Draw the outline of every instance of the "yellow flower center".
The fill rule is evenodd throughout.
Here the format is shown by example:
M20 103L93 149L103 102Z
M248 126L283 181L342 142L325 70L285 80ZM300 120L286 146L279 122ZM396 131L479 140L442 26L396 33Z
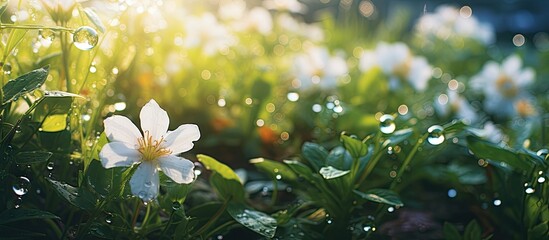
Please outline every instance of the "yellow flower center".
M160 140L153 140L153 138L148 131L144 131L144 137L138 139L138 144L139 146L138 150L141 154L143 162L144 161L152 161L162 156L168 155L172 153L173 152L168 149L164 148L160 145L165 141L163 136L162 138L161 136Z
M515 97L518 93L518 88L514 82L513 83L512 79L507 76L502 74L503 75L500 75L496 81L496 84L497 88L503 96L507 98L511 98Z

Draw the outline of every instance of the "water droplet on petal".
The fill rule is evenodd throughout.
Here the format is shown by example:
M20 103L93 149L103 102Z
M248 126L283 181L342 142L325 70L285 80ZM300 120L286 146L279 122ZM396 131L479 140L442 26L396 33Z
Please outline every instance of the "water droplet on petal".
M81 50L89 50L93 48L97 45L99 38L96 30L90 27L86 26L81 26L83 27L80 27L74 32L73 37L73 42L75 46L76 47Z
M438 145L444 142L445 138L444 133L444 128L438 125L434 125L428 128L428 132L429 134L427 139L430 144L434 145Z
M387 114L380 116L380 130L381 132L386 134L390 134L394 132L396 128L396 125L394 121L394 117L391 115Z
M202 164L199 162L195 162L193 163L194 165L194 173L196 177L197 177L202 174L204 168Z
M21 176L14 184L12 187L13 192L19 196L23 196L24 195L28 192L30 184L30 180L26 177L25 176Z
M146 181L144 184L144 186L148 188L152 186L152 182L150 181Z

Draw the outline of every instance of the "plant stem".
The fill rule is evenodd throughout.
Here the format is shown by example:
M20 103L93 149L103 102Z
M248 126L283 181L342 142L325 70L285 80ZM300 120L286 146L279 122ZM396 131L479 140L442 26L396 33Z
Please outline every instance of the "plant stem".
M227 222L222 224L216 228L211 231L210 232L210 233L205 236L204 239L209 239L211 235L217 232L218 232L224 228L236 223L236 221L235 220L231 220Z
M31 25L24 25L4 24L0 24L0 29L18 29L35 30L48 29L56 31L62 31L71 32L71 33L75 31L74 29L63 27L56 26L50 27L52 26Z
M196 232L193 236L195 236L195 237L202 234L205 231L219 218L226 209L230 200L230 198L229 198L227 199L226 199L220 209L210 218L206 224L205 224L199 229Z
M277 199L278 191L278 182L275 176L273 179L273 193L271 199L271 206L274 206Z
M424 143L427 138L429 134L430 133L425 133L422 137L418 139L412 150L408 155L399 169L399 170L395 178L391 184L389 189L394 189L394 188L398 182L399 179L408 166L415 155L419 147Z
M167 231L167 230L172 222L173 218L174 213L175 215L175 210L172 210L171 214L170 215L169 219L161 234L160 239L163 239L165 234Z
M134 211L134 213L132 219L132 229L135 229L135 227L138 215L139 215L139 211L141 206L141 202L138 198L136 202L136 207Z

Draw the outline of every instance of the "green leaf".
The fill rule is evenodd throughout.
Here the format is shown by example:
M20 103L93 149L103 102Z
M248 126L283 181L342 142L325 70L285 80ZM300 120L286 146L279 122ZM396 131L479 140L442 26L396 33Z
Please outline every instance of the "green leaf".
M275 234L277 226L276 219L262 212L257 211L250 208L243 204L239 203L230 203L227 209L228 213L238 222L249 229L264 236L268 238L273 238Z
M466 124L461 120L453 120L453 121L443 126L444 130L444 133L447 134L457 133L466 129L467 128L467 124Z
M88 210L94 208L94 204L95 198L90 192L79 189L68 184L57 181L47 178L47 179L52 185L58 194L70 203L79 208Z
M349 152L344 148L340 146L336 146L338 147L333 148L330 152L326 159L326 165L335 167L335 168L343 170L348 170L350 169L353 162L353 159Z
M463 238L465 240L476 240L481 239L482 235L481 229L479 224L478 224L476 220L473 220L466 226Z
M256 158L250 160L250 163L254 164L257 168L266 173L270 175L271 178L277 178L278 180L277 175L279 175L282 179L283 180L292 181L296 181L297 179L297 175L286 165L282 163L262 158Z
M403 141L407 139L412 135L413 131L413 129L409 128L408 129L404 129L396 131L391 134L388 139L383 142L382 147L383 148L387 147L388 146L393 146L397 145Z
M20 208L22 209L9 209L5 211L3 211L0 215L0 224L4 224L14 222L31 219L60 219L59 217L49 212L39 210L35 209L26 209Z
M44 151L28 151L26 152L21 152L17 153L16 158L16 163L21 164L26 164L42 162L48 161L51 156L54 155L50 152Z
M528 238L529 240L540 239L548 239L549 237L549 222L546 221L539 224L531 229L528 230Z
M332 179L340 177L345 175L349 173L350 172L349 170L345 170L345 171L334 168L331 166L327 166L329 167L322 167L319 172L323 177L325 179Z
M404 205L397 194L394 191L386 189L372 189L364 193L357 190L354 190L354 192L364 199L366 199L375 202L382 203L399 207L401 207Z
M20 239L24 240L31 239L42 239L47 236L46 235L46 234L39 232L35 232L24 229L17 228L5 226L0 225L0 236L1 236L3 240L11 240ZM40 230L38 229L34 229L38 231Z
M2 105L6 104L7 102L12 101L24 94L32 91L40 87L44 83L47 78L49 71L49 66L45 66L47 67L37 69L20 76L15 79L10 80L4 85L2 89L4 94L2 101Z
M58 132L63 130L66 129L67 125L67 120L68 114L56 114L54 115L49 115L44 119L40 128L42 128L40 130L44 132Z
M219 162L213 158L205 155L200 154L196 156L200 162L205 166L205 168L214 172L210 177L210 182L217 191L220 196L225 199L230 199L235 201L239 201L243 202L245 193L244 188L238 175L229 167Z
M327 155L328 157L328 152L326 149L319 145L311 142L305 142L302 147L302 152L303 156L311 165L314 169L315 171L319 171L321 167L325 166Z
M460 240L462 239L460 234L457 228L452 224L448 222L445 222L443 228L444 238L447 240Z
M44 121L45 118L50 115L63 115L69 113L72 106L73 100L76 98L80 98L84 99L82 96L75 94L59 91L45 91L43 97L36 107L33 114L33 121L40 122Z
M295 160L284 160L284 163L287 164L290 169L291 169L301 177L312 183L316 183L317 180L320 180L313 173L311 169L307 166L300 162Z
M487 159L504 163L515 169L526 171L531 170L533 164L529 158L522 158L516 153L509 149L504 148L496 145L490 142L485 141L480 139L476 137L468 136L467 139L469 149L474 153L476 157ZM523 159L527 159L526 161Z
M84 11L89 20L97 27L100 32L104 33L106 29L104 25L99 17L92 8L85 8Z
M350 153L353 158L357 159L367 154L368 150L368 146L366 144L359 140L355 138L342 134L340 136L340 140L345 148Z

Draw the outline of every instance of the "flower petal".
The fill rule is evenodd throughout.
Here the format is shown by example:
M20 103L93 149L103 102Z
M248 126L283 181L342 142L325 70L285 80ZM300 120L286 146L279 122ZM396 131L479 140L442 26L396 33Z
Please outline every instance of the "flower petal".
M200 137L200 132L198 126L194 124L186 124L179 126L176 130L166 133L164 147L169 149L172 153L174 155L190 150L194 146L193 141L197 141Z
M165 135L168 129L169 122L169 118L166 111L161 108L153 98L148 103L144 105L140 113L141 127L144 132L148 131L155 141L159 139L164 135Z
M150 162L142 162L137 168L130 180L131 191L133 195L140 198L146 202L150 201L156 198L158 194L159 190L159 180L158 171L155 164L153 164Z
M107 137L110 141L119 142L123 142L129 144L136 145L138 144L137 140L142 137L142 136L138 128L131 121L131 120L123 116L115 115L110 117L109 117L104 120L105 134L106 132Z
M123 166L129 166L139 161L140 157L140 153L135 149L133 145L127 143L119 142L110 142L103 146L102 150L100 151L99 156L103 166L106 168L118 167Z
M172 155L168 155L158 159L161 170L169 177L174 181L178 183L183 183L187 184L192 182L194 179L194 164L189 160Z

